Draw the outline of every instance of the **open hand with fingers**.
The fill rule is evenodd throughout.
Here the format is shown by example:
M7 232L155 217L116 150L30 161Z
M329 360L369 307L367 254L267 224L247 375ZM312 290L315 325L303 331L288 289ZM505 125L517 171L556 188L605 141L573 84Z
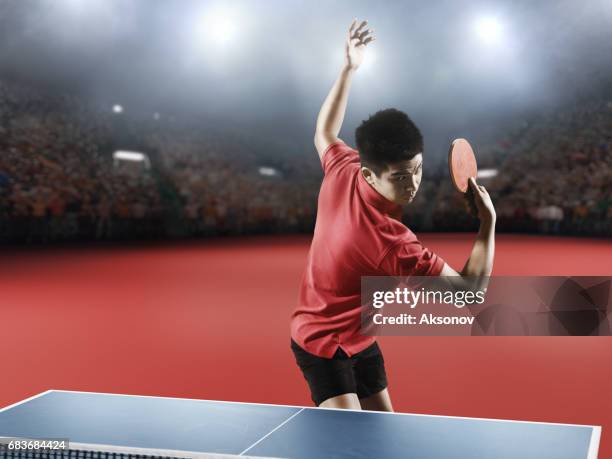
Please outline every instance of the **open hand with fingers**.
M366 46L376 39L375 38L373 29L366 29L367 21L363 21L358 25L357 19L354 19L347 33L345 48L345 63L348 68L355 70L362 64L365 54Z

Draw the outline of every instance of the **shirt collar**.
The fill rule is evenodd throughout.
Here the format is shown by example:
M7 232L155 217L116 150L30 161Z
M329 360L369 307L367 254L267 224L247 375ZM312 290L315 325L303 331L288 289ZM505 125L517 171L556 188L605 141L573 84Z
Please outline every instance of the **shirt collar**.
M360 170L358 172L358 187L360 194L366 202L374 207L383 213L389 214L395 217L402 215L402 206L390 201L373 188L366 180Z

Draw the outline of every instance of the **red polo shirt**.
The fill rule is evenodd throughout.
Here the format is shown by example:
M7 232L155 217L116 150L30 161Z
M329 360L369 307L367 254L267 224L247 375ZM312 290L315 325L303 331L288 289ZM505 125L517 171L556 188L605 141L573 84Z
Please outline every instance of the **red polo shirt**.
M375 337L360 335L361 316L361 276L439 276L445 262L432 252L422 246L412 231L401 223L401 206L390 202L367 183L361 173L358 152L342 142L336 142L328 147L322 157L324 176L319 195L316 225L299 294L298 304L292 316L291 327L291 338L306 351L321 357L331 358L340 346L350 357L374 343Z

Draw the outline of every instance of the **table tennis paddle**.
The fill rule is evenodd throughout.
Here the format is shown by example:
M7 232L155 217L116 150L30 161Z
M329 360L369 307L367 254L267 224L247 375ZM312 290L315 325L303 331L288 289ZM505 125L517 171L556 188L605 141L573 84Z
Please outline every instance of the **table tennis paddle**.
M472 176L475 179L477 175L477 164L473 149L466 139L459 138L453 141L450 147L448 155L449 169L451 178L456 189L462 193L466 193L469 188L469 180Z

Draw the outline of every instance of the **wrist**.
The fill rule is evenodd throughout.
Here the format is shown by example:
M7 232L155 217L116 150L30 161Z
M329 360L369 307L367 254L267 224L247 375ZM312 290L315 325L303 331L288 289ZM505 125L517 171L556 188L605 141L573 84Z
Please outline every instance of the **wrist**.
M490 232L488 231L494 230L496 222L496 216L494 215L488 215L480 220L480 228L481 232Z

